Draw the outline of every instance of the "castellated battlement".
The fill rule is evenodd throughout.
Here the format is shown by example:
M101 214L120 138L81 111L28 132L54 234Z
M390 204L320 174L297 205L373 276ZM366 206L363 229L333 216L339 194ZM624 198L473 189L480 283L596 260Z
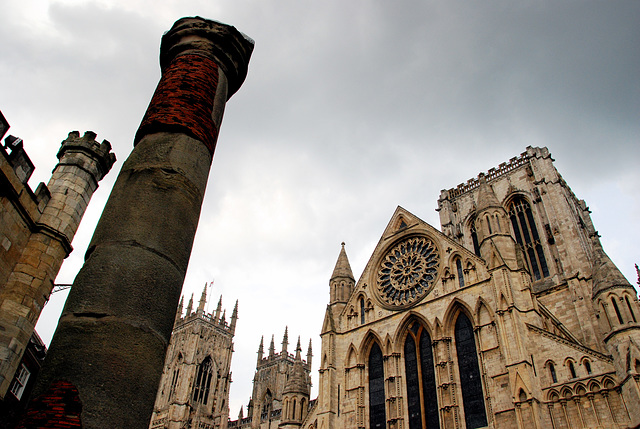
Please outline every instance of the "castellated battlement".
M62 165L74 165L88 171L98 182L111 168L116 160L115 154L111 151L112 147L109 141L103 140L101 144L96 141L96 133L87 130L81 138L78 131L71 131L62 143L57 155ZM81 154L88 156L97 162L92 163L85 157L81 156Z
M454 198L477 188L482 177L489 182L510 172L528 163L530 159L535 157L540 158L550 158L549 150L545 147L541 148L528 146L525 151L518 156L509 159L509 161L500 163L498 167L490 168L486 173L480 172L476 178L472 178L451 189L441 191L440 200Z
M72 131L62 143L57 155L59 160L47 184L40 183L34 193L29 186L28 181L35 168L25 151L22 139L12 136L6 137L4 147L0 147L0 184L3 191L0 197L0 298L0 329L4 334L0 340L0 398L4 397L28 343L43 306L49 298L62 262L72 251L71 243L92 196L101 180L111 169L116 159L109 142L97 143L94 132L88 131L81 137L77 131Z

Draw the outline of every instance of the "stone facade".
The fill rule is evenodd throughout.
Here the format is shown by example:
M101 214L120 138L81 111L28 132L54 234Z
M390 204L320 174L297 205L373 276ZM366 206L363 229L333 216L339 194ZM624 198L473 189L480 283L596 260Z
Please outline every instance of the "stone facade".
M237 302L230 320L226 322L226 311L222 311L222 297L218 303L215 313L206 313L206 284L198 306L193 312L193 295L190 300L183 317L183 302L180 303L171 339L165 360L165 364L149 429L164 428L178 429L185 427L204 429L226 429L229 418L228 398L231 379L230 369L237 316Z
M303 428L518 428L635 427L640 424L640 309L635 291L603 251L584 201L578 200L556 169L547 148L528 148L523 154L455 188L442 191L438 204L442 233L399 206L394 213L359 280L355 282L343 247L330 282L330 298L322 328L322 344L318 399L303 422Z
M624 428L640 426L640 310L637 294L603 250L584 201L578 199L555 168L548 149L529 147L524 153L452 189L443 190L438 203L442 232L398 206L359 280L355 281L343 243L329 283L329 300L322 325L318 399L309 401L308 395L311 346L306 361L301 361L299 340L295 357L287 352L288 332L284 335L281 352L276 355L273 337L266 358L261 340L253 391L246 416L229 422L229 428L386 428L390 429L437 428Z
M57 156L59 160L47 185L40 183L34 194L27 182L34 168L19 139L9 136L0 150L0 397L4 397L31 337L42 308L47 301L54 286L54 281L62 263L72 250L71 243L88 204L100 181L110 170L116 158L108 141L97 143L93 132L86 132L82 137L74 130L62 143Z

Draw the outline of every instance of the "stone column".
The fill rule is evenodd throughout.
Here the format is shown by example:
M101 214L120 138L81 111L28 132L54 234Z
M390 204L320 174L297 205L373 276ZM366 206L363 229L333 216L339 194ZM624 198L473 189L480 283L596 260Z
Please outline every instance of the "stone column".
M75 130L63 141L57 156L59 161L46 188L50 196L39 217L29 228L31 233L5 285L0 284L0 398L4 397L20 362L41 312L53 289L53 283L64 260L72 250L71 244L88 204L100 181L110 170L115 160L110 143L105 140L101 144L95 141L96 134L88 131L81 137Z
M85 263L75 280L50 348L36 393L37 397L23 422L24 427L57 427L37 409L57 399L49 397L64 383L70 384L68 398L74 398L72 389L77 389L76 403L65 405L80 419L83 428L144 428L148 426L198 221L207 180L226 101L237 91L245 79L254 42L230 26L196 17L179 19L163 37L160 50L161 79L135 138L134 149L124 164L100 219L86 255Z

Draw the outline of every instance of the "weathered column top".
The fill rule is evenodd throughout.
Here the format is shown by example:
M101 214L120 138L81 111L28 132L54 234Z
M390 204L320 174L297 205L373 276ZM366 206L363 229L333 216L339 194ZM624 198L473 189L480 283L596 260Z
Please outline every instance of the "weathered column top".
M240 88L246 78L249 60L254 47L254 41L239 31L235 27L215 21L197 17L187 17L178 20L168 32L163 35L160 50L160 64L162 71L178 56L185 54L195 54L211 58L224 72L229 84L228 99Z

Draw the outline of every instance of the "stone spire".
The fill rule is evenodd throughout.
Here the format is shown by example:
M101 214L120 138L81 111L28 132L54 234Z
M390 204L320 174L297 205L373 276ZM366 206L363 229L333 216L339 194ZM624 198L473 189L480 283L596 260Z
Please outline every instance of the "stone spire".
M341 248L338 259L335 266L330 280L333 280L339 278L346 278L355 281L345 249L345 244L343 241L341 244Z
M341 242L341 249L337 261L330 279L330 304L334 304L339 303L343 304L347 302L355 284L355 280L350 265L345 249L345 243Z
M274 336L272 333L272 337L271 342L269 348L269 358L271 358L275 356L275 349Z
M307 354L307 364L311 369L313 353L312 352L312 341L310 338Z
M592 295L594 299L601 293L607 290L618 287L632 289L635 296L635 290L632 286L605 252L598 238L594 236L592 240L594 251L594 255L592 267L593 290Z
M479 183L476 210L479 213L484 210L488 208L502 208L502 206L498 200L491 186L487 183L485 175L481 173L479 176Z
M300 360L301 358L301 347L300 336L298 336L298 338L295 352L295 358L296 360Z
M263 336L261 336L261 339L258 351L258 356L257 361L260 362L263 358L264 353Z
M179 320L182 316L183 309L184 303L184 296L182 296L180 300L176 314L175 321Z
M193 310L193 292L189 300L186 312L186 316L184 317L187 317L191 315Z
M237 321L238 315L238 301L237 299L232 313L230 324L230 328L232 332L235 332L235 329Z
M281 349L282 354L286 354L288 351L288 343L289 345L288 336L288 326L286 326L282 342L282 351Z
M219 320L221 315L222 309L222 295L221 295L218 302L214 316L215 320Z
M223 312L222 316L220 320L220 324L222 325L226 324L226 310L227 309L223 310Z
M203 289L197 310L197 314L199 315L203 315L205 311L206 300L206 296L207 284L206 281Z

